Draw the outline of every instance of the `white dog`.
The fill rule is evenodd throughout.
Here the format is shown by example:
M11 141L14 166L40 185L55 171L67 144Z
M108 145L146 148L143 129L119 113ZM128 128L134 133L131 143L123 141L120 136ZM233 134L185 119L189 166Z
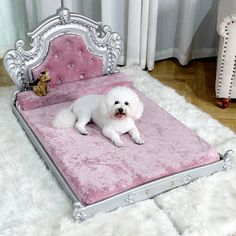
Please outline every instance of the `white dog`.
M120 134L128 133L134 141L138 144L143 144L144 142L139 133L134 121L135 119L139 119L141 117L143 110L143 103L139 99L137 95L134 91L127 87L115 87L109 91L106 95L97 95L93 94L84 96L79 98L68 108L59 112L53 121L52 125L56 128L66 128L75 126L81 134L85 135L88 134L86 129L86 125L92 120L95 124L101 128L103 135L109 139L118 147L124 146L120 138Z

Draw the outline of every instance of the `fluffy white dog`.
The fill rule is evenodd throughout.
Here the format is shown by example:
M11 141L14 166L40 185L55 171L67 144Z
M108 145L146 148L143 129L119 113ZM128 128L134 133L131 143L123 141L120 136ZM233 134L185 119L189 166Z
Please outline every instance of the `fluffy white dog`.
M92 120L95 124L101 128L103 135L109 139L118 147L124 146L120 138L120 134L128 133L134 141L138 144L143 144L144 142L140 135L139 131L135 124L134 120L140 118L143 112L143 103L139 99L138 95L134 91L127 87L115 87L109 91L106 95L97 95L93 94L84 96L79 98L68 108L59 112L56 116L52 123L53 127L58 128L66 128L75 126L81 134L85 135L88 134L86 129L86 125Z

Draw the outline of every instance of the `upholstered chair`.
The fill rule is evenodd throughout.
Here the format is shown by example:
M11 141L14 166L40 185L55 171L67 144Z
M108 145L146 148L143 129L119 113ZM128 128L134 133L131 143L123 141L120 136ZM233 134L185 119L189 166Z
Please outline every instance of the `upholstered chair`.
M236 98L236 0L219 0L218 10L218 14L217 31L220 37L219 40L218 54L217 65L216 80L215 84L216 96L217 98L221 98L222 102L222 108L227 108L231 99Z

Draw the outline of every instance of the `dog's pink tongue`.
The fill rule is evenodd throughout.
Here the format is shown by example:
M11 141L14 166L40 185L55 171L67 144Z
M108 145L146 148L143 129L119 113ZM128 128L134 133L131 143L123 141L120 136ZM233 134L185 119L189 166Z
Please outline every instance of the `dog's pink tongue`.
M114 116L116 116L116 118L123 118L124 114L120 113L118 113Z

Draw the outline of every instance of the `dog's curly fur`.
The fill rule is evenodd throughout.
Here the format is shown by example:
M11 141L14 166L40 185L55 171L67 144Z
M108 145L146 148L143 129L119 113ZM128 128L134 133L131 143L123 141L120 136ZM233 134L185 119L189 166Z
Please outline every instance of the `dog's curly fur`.
M48 92L48 84L51 80L49 76L49 75L48 71L42 71L37 79L37 80L34 81L29 83L29 86L31 86L34 92L37 96L45 96Z
M115 146L120 147L124 145L120 138L120 134L129 133L129 134L136 144L143 144L144 142L139 133L138 129L135 124L134 120L140 118L142 114L143 110L143 103L139 99L138 95L134 91L127 87L115 87L109 91L106 95L97 95L93 94L84 96L79 98L68 108L59 112L56 116L52 123L53 127L58 128L64 128L71 127L75 126L81 134L85 135L89 133L86 128L87 123L92 120L95 124L101 128L103 135L109 139L113 142Z

